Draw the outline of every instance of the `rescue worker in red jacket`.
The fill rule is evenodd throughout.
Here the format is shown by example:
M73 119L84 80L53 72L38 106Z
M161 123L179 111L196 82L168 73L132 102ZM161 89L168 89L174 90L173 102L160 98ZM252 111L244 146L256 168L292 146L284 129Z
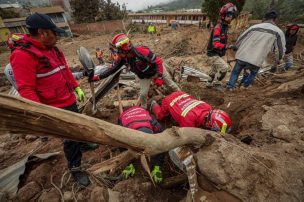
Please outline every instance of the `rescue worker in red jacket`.
M162 127L159 123L155 118L156 117L151 116L147 110L143 108L138 106L134 106L126 110L122 113L118 119L118 124L125 127L136 130L144 132L149 134L153 134L163 132ZM155 163L151 174L153 179L156 183L158 183L162 182L162 172L160 168L163 162L163 158L164 158L162 154L158 154L160 155L156 155L154 159ZM127 177L132 176L135 174L135 169L132 163L124 169L123 174L125 178L129 178Z
M231 120L227 113L221 110L213 109L208 103L201 101L197 100L191 96L182 91L178 91L171 94L163 99L161 107L154 101L152 101L152 110L155 115L157 120L160 121L166 116L171 115L176 122L178 123L179 127L192 127L201 128L214 131L220 131L229 132L231 128Z
M130 70L136 74L140 79L140 95L139 100L143 108L147 108L147 99L148 93L152 79L157 86L161 86L164 84L168 87L173 91L179 90L179 88L175 82L171 78L163 64L162 59L154 54L150 49L142 45L137 47L133 46L129 38L125 34L121 33L116 35L112 40L111 45L116 51L119 57L118 60L115 60L113 67L99 75L89 75L89 82L93 81L97 81L105 78L119 70L123 65L127 64L130 66Z
M212 31L209 41L207 49L207 54L208 58L207 62L211 67L209 74L210 78L207 83L207 87L211 87L213 86L220 90L223 90L221 81L223 80L228 70L228 64L221 58L226 54L226 50L236 48L232 45L227 45L228 39L228 31L229 25L235 16L237 11L237 9L232 3L228 3L222 7L219 14L220 18L219 22Z
M9 39L12 52L10 57L10 61L14 74L19 94L24 98L40 103L56 107L75 112L78 112L75 93L80 101L84 101L84 94L72 74L69 68L62 52L56 47L57 37L57 33L62 33L65 31L56 26L49 16L38 13L34 13L26 18L26 26L30 34L20 34L14 35ZM88 186L90 182L86 173L80 168L83 149L88 147L86 143L64 140L64 152L68 162L68 166L74 178L80 186Z

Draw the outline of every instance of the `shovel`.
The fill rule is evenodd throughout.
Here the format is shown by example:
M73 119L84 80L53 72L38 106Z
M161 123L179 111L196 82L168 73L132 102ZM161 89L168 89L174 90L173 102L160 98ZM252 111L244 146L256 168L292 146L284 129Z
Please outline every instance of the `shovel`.
M93 71L94 74L94 69L95 65L89 53L86 48L82 47L81 46L78 52L79 61L80 61L88 75ZM92 111L93 115L97 112L96 103L95 95L95 91L93 82L90 82L90 88L92 96L92 104L93 102Z

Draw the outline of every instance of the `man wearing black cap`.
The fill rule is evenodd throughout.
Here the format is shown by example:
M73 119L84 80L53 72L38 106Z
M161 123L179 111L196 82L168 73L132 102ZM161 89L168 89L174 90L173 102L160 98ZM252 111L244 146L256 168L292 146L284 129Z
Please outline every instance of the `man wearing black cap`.
M28 30L30 34L15 34L9 38L9 42L12 53L10 57L10 62L12 66L19 93L22 97L36 102L71 111L78 112L75 93L80 101L84 101L84 94L79 85L74 78L69 68L62 52L56 47L57 37L57 33L64 33L64 31L56 26L48 15L36 13L27 17L26 24ZM80 186L88 186L90 182L86 173L80 169L81 160L83 148L88 144L66 140L64 142L64 152L68 161L68 165L74 178Z
M234 46L238 49L236 53L236 63L231 74L230 79L227 85L227 89L232 90L235 88L235 84L242 70L249 71L249 74L245 74L241 82L241 88L247 88L251 85L255 78L262 64L265 60L267 56L271 51L275 52L276 59L276 63L280 63L284 55L286 49L285 46L286 42L284 33L280 28L276 26L277 13L274 11L270 11L265 14L264 19L262 23L252 26L243 33L240 36Z

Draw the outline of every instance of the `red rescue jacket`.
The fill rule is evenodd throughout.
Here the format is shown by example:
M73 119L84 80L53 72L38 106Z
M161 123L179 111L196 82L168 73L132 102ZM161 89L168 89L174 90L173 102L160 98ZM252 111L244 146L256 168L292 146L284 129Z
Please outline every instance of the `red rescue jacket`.
M143 108L136 106L135 106L126 110L122 113L118 119L118 121L119 125L132 129L137 130L144 127L150 129L155 133L161 132L161 129L159 124L156 120L152 118L148 111Z
M166 116L170 114L177 123L178 123L180 127L201 127L203 123L204 118L208 115L211 109L210 105L202 101L197 100L191 96L181 91L179 91L171 94L163 99L160 109L153 109L154 112L157 111L155 114L158 121L160 121Z
M217 24L213 30L210 37L207 49L207 55L210 56L215 56L217 55L221 57L225 55L226 53L226 49L225 47L228 41L228 25L222 22L221 22Z
M131 51L130 51L133 55L133 57L129 58L122 58L118 57L118 59L114 61L113 67L105 72L103 72L100 76L101 79L105 78L114 73L127 63L128 64L130 65L130 70L135 73L138 77L142 79L145 78L151 78L155 76L159 77L161 78L163 74L163 62L161 58L157 56L148 48L144 46L139 46L135 47L132 47Z
M67 64L62 52L56 47L49 49L28 35L23 35L17 42L11 55L10 60L20 95L25 98L34 101L52 106L61 108L69 106L76 102L76 97L74 93L74 89L79 86L79 85L74 78Z

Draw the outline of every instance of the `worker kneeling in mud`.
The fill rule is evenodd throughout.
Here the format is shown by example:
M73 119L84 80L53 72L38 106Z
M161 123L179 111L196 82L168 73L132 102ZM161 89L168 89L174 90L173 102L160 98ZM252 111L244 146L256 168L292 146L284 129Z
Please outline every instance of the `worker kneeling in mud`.
M208 103L201 101L197 100L191 96L182 91L178 91L171 94L163 99L161 106L156 103L156 101L152 101L151 105L153 113L155 114L157 120L160 121L165 117L170 114L180 127L192 127L201 128L209 130L216 131L229 132L231 128L231 120L227 113L221 110L217 109L213 109Z
M144 133L153 134L162 132L162 128L158 121L153 117L150 115L148 111L143 108L138 106L134 106L126 110L122 113L118 119L118 124L124 127L144 132ZM160 167L163 162L164 156L161 154L154 156L155 165L154 166L151 174L153 179L155 183L161 183L162 181L162 172L160 168ZM135 168L133 164L132 163L126 167L122 172L123 176L127 179L129 176L133 176L135 173Z
M164 84L172 91L176 91L180 90L176 83L172 79L167 71L165 66L161 58L155 55L148 47L144 46L134 46L129 39L126 34L121 33L114 36L110 45L114 49L118 56L117 60L114 62L113 66L106 71L99 75L96 75L92 72L89 76L89 82L98 81L105 78L118 71L122 66L127 64L130 68L130 71L134 72L138 76L140 80L140 92L138 104L140 103L143 108L147 109L147 99L150 86L152 79L154 84L160 87Z

